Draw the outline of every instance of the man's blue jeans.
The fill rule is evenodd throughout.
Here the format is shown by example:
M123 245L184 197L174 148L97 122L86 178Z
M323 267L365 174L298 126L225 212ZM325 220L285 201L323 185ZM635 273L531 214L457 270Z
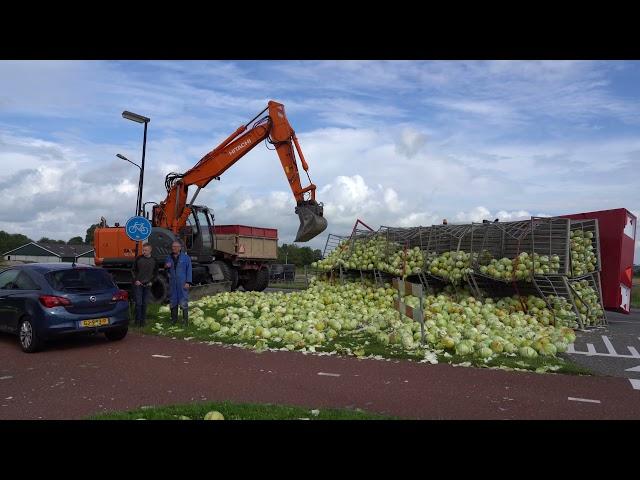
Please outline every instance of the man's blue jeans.
M135 306L136 304L135 313L135 320L137 325L143 326L146 318L146 313L148 300L150 292L150 286L141 285L137 285L133 285L134 294Z

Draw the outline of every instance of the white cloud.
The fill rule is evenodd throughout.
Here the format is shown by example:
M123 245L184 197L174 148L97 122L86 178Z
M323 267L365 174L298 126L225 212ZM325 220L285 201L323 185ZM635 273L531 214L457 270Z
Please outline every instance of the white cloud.
M480 222L484 219L489 219L488 217L491 215L489 210L482 206L474 207L470 212L459 212L455 217L457 222Z
M396 152L409 158L414 157L418 151L426 144L427 137L424 133L420 132L413 128L406 128L402 130L399 140L396 144Z
M496 218L502 221L512 221L519 220L528 219L533 215L527 211L522 210L511 212L509 212L502 210L496 213ZM544 215L539 214L536 216L548 216Z
M512 211L500 210L492 213L490 210L482 206L478 206L467 212L458 212L455 217L456 222L480 222L483 220L487 220L492 221L497 218L501 221L513 221L530 219L532 216L541 217L553 216L545 213L538 213L534 215L528 211L522 210Z

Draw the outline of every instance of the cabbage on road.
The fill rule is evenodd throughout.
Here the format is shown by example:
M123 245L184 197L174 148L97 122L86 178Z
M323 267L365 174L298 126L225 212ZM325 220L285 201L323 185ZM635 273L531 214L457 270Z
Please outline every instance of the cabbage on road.
M544 301L535 297L476 300L464 289L456 291L451 287L444 293L425 297L424 313L425 343L421 343L421 323L399 314L392 305L398 293L389 285L381 288L359 282L332 284L322 281L314 281L308 290L297 292L225 292L190 303L192 326L199 333L198 337L246 346L260 350L271 348L312 352L335 352L363 356L374 351L385 357L407 357L435 363L439 359L454 358L496 364L515 364L504 360L536 359L553 359L576 339L572 326L576 316L561 301L557 301L557 310L549 310ZM170 312L162 306L158 314L164 322L155 324L155 330L171 334L182 327L165 328ZM409 305L417 306L418 298L409 296L403 299ZM531 364L521 364L527 369Z

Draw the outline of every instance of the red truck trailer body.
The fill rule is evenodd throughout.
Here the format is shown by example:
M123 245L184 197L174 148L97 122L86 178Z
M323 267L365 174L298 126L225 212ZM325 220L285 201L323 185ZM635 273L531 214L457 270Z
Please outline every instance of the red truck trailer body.
M631 294L637 218L625 208L565 215L561 217L573 219L598 219L601 260L601 277L603 304L606 309L624 313L630 313Z

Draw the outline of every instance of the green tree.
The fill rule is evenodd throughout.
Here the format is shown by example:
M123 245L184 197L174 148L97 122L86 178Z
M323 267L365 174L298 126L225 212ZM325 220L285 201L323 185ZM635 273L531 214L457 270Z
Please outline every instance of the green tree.
M83 244L83 240L82 237L78 236L72 238L66 243L69 245L76 245Z
M89 244L93 244L94 237L94 233L95 229L100 225L98 224L92 224L87 230L86 232L85 241L84 243Z
M45 243L60 244L64 244L68 243L63 240L57 240L51 239L47 237L42 237L41 239L36 242L37 243Z
M26 244L32 242L32 240L26 236L22 234L11 234L4 231L0 231L0 255L6 252Z
M278 247L278 262L281 263L295 264L297 266L309 265L313 262L321 259L322 255L320 249L313 250L309 247L300 247L295 244L283 244Z

